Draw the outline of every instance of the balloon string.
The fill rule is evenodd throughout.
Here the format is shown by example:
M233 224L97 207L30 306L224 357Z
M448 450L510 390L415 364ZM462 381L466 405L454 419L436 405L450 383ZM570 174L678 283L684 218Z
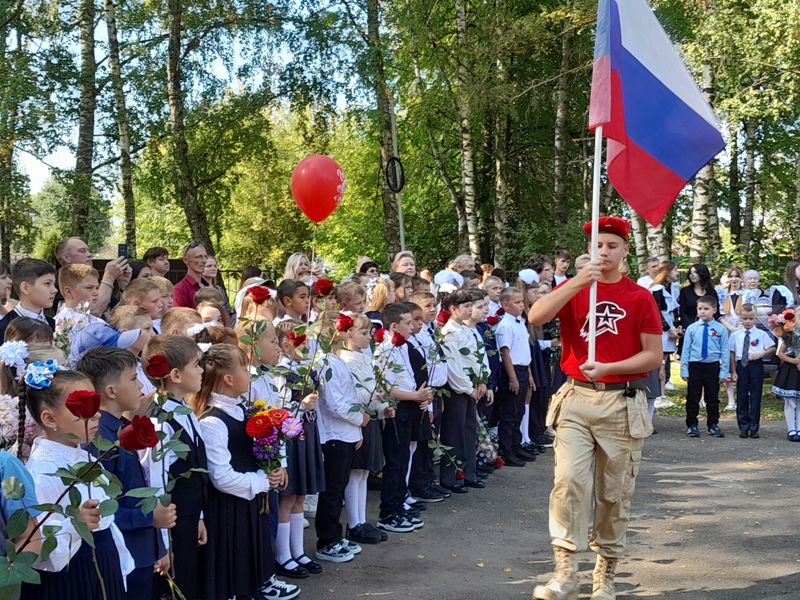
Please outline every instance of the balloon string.
M313 234L312 232L311 255L311 264L310 266L312 270L315 263L316 255L316 240L317 232L319 224L314 222ZM308 310L306 317L306 321L307 327L310 323L310 319L311 311L313 303L309 302Z

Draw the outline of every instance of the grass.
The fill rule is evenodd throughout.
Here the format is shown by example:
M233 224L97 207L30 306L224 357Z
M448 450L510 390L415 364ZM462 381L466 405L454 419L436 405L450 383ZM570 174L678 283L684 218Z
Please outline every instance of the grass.
M675 385L676 389L672 391L666 390L667 398L676 404L672 407L656 409L656 414L667 416L685 416L686 389L688 384L680 378L680 364L674 360L671 365L671 376L670 381ZM784 419L784 401L772 393L772 383L770 377L765 377L763 388L761 415L762 420ZM720 387L720 413L723 418L727 415L735 416L735 412L723 410L727 403L727 397L725 386ZM705 415L705 408L700 408L700 414Z

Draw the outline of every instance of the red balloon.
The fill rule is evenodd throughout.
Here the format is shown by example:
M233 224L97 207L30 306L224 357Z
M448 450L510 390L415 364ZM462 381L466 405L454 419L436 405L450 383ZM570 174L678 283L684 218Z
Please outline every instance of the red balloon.
M341 201L346 187L346 181L343 171L336 161L327 156L321 155L311 155L300 161L294 170L291 179L291 190L293 198L300 209L309 219L318 224L326 219L337 207Z

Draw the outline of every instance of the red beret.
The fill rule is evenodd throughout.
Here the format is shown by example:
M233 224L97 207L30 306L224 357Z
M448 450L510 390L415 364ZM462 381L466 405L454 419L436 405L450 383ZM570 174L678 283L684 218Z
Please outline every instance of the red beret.
M608 233L620 236L627 241L631 226L625 218L610 216L604 216L599 218L599 233ZM583 230L587 236L591 237L592 226L592 222L590 221L583 226Z

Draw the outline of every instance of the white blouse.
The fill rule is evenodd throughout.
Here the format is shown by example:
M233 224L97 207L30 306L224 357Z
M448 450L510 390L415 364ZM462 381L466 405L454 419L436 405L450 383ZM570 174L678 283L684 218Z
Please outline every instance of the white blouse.
M59 477L50 475L60 468L68 468L77 463L91 461L90 457L86 450L66 445L40 437L34 440L30 457L26 465L35 483L37 500L41 503L55 503L66 487ZM46 571L60 571L66 566L69 560L78 550L83 541L70 524L56 523L57 516L46 521L45 526L60 524L63 528L57 533L58 546L49 558L48 564L36 565L38 569ZM114 523L114 515L102 517L99 524L98 531L110 529L120 558L122 574L126 577L134 568L134 560L125 545L122 533ZM98 486L92 486L91 497L102 502L108 499L104 489ZM88 487L83 483L75 486L81 496L81 504L90 499ZM68 495L60 500L60 505L65 508L71 504Z
M449 386L457 393L469 395L474 391L474 386L469 372L479 373L482 365L476 359L477 341L469 327L458 323L451 319L442 327L442 333L445 337L443 347L446 360ZM466 348L468 352L467 356L461 354L460 350Z
M376 384L375 376L372 365L372 359L363 352L344 349L339 356L345 363L350 371L358 403L364 406L368 406L375 411L379 419L384 418L384 411L390 404L382 401L383 394L379 392L373 394Z
M249 501L255 498L257 494L268 492L271 487L264 471L260 470L253 472L239 472L234 470L231 464L231 455L228 446L229 439L227 426L220 418L208 416L199 420L203 439L205 443L210 480L215 488L226 494L242 498ZM233 398L212 392L210 407L219 409L232 418L241 422L245 421L244 405L244 397Z

